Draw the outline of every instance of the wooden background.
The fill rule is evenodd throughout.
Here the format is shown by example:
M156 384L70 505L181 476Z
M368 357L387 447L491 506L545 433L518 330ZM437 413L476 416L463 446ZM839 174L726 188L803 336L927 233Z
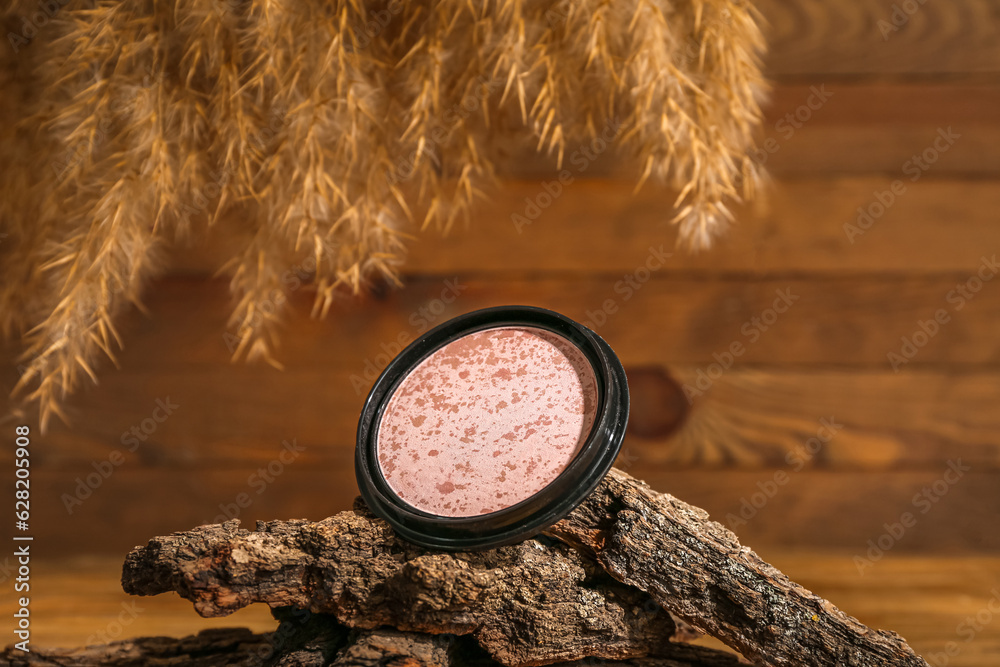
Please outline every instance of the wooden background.
M309 294L296 292L279 356L287 370L230 364L225 335L230 302L225 282L210 277L225 240L174 250L175 271L148 289L148 316L132 312L122 328L126 344L118 369L104 368L99 386L84 389L72 402L73 425L34 439L35 638L39 643L69 645L141 634L185 634L213 624L273 628L265 609L205 622L177 598L142 599L131 613L117 581L126 550L153 536L237 513L242 520L302 517L319 519L348 507L356 492L353 468L354 429L365 392L395 340L417 335L422 311L436 322L475 308L508 303L540 304L585 321L610 298L616 311L598 328L629 369L634 401L632 427L619 465L658 488L705 508L792 577L868 623L898 631L935 665L1000 665L1000 492L1000 279L988 281L959 308L955 291L1000 252L1000 3L987 0L927 2L884 39L878 22L891 20L894 6L886 0L758 1L770 23L768 69L777 84L764 126L774 183L766 205L739 211L738 226L713 250L694 257L674 249L670 193L647 187L637 195L611 159L580 176L521 234L510 220L553 174L537 162L517 170L466 231L418 237L407 265L406 286L339 303L327 321L309 320ZM949 320L896 373L887 357L942 308ZM906 188L866 232L850 241L844 229L898 178ZM117 450L125 461L70 513L64 497ZM681 392L738 340L745 354L691 401ZM122 433L152 417L158 398L179 406L133 453L121 442ZM614 283L638 270L659 246L673 255L626 301ZM904 170L949 127L959 138L914 182ZM815 86L833 94L791 134L780 121L806 104ZM795 296L794 304L765 330L749 331L775 300L778 290ZM840 425L833 438L805 451L825 419ZM283 441L294 441L302 452L275 475ZM885 533L907 511L916 519L898 538ZM6 385L16 377L13 347L4 351ZM967 471L952 485L942 479L958 461ZM457 283L458 295L450 305L436 300ZM0 558L0 578L10 579L10 561ZM868 553L880 539L890 549Z

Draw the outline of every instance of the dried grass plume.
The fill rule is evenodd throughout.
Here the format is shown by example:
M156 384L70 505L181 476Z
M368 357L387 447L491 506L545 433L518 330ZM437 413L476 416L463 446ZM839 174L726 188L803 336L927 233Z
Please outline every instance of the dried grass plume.
M618 153L636 166L640 185L649 178L672 185L680 192L674 217L682 244L705 248L730 217L727 203L752 196L758 174L748 152L760 121L762 41L754 8L743 0L548 0L370 2L363 0L103 0L67 4L48 16L37 1L14 0L1 11L5 36L0 66L5 102L0 110L3 168L0 187L0 325L8 338L22 337L25 345L17 394L38 404L43 427L84 376L96 380L95 361L123 345L114 324L124 304L138 304L144 282L157 270L159 249L177 236L196 238L217 221L239 210L247 241L226 266L236 301L232 321L242 332L234 357L276 362L272 354L280 309L260 307L285 291L281 276L295 258L311 258L316 315L326 315L338 290L357 291L377 275L395 281L409 229L447 229L465 216L495 176L497 147L518 138L561 163L566 148L593 138L614 120Z

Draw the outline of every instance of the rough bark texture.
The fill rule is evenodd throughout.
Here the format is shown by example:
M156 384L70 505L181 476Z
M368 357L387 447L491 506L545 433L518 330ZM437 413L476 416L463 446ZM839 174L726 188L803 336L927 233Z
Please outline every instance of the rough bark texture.
M315 615L282 640L281 629L286 627L285 621L275 633L256 635L245 629L207 630L197 635L178 639L155 637L116 642L108 645L73 649L45 649L26 654L7 648L0 656L0 665L15 667L137 667L150 665L190 667L500 667L469 636L435 635L386 629L351 631L329 616ZM670 651L670 657L649 657L618 661L590 660L557 663L556 667L737 667L741 664L735 656L701 647L676 644Z
M540 538L489 551L453 553L430 552L404 542L362 506L322 521L259 522L255 532L239 529L237 520L155 539L128 555L122 576L125 591L145 596L174 590L191 601L203 616L223 615L257 601L286 609L276 643L299 652L287 664L470 664L539 665L595 657L612 660L649 659L625 664L664 665L734 665L734 657L674 642L693 635L684 621L721 639L751 659L768 665L926 665L897 634L872 630L791 581L738 542L735 536L701 511L665 494L659 494L625 474L614 470L584 504ZM289 613L305 615L305 622L294 624ZM316 662L303 661L311 650Z
M223 616L252 603L265 603L273 607L291 607L330 615L351 628L372 629L386 625L405 631L472 635L491 656L505 665L532 665L586 657L627 658L662 652L676 635L691 636L690 628L681 627L645 593L613 580L588 557L572 547L543 538L493 550L461 553L430 552L400 540L385 523L360 508L318 522L296 521L259 523L255 532L240 529L236 520L155 539L127 556L122 580L126 592L145 595L174 591L191 600L202 616Z
M160 665L200 667L245 667L262 664L260 656L270 653L270 635L256 635L245 629L212 629L184 638L149 637L75 649L39 649L33 645L30 653L24 653L9 647L0 654L0 664L16 667L94 667L106 665L112 667L137 667L151 664Z
M733 533L710 519L706 512L666 494L658 493L623 472L612 470L595 492L569 516L546 532L593 555L601 567L615 578L650 594L652 598L683 620L728 644L746 657L768 665L867 666L899 665L928 666L896 633L871 629L796 583L741 544Z

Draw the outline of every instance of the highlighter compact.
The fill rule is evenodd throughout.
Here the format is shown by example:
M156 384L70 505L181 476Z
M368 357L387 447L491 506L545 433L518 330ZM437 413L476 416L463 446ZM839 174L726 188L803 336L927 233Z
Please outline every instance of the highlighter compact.
M423 334L394 358L376 381L363 407L357 434L356 469L360 492L370 508L408 541L430 548L462 550L496 547L532 537L565 516L589 495L610 469L620 449L628 417L628 389L623 367L611 348L593 331L553 311L525 305L484 309L459 316Z

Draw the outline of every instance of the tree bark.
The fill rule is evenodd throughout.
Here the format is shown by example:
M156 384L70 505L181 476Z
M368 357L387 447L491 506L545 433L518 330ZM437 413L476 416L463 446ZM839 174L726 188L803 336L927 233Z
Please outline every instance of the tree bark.
M655 492L645 484L614 468L594 493L570 515L546 532L593 555L602 569L616 579L644 591L678 617L731 646L749 659L776 666L928 666L896 633L872 629L797 584L739 542L736 536L701 510L670 495Z
M29 654L9 647L0 654L0 664L15 667L136 667L150 664L173 665L193 667L241 667L261 664L257 655L270 651L270 635L258 635L242 629L210 629L193 636L182 638L149 637L75 649L42 649L32 646Z
M625 474L614 470L576 511L536 539L489 551L450 553L428 551L403 541L359 503L354 510L314 523L302 520L258 523L256 531L240 530L237 520L158 538L128 554L122 582L126 592L145 596L174 590L192 602L200 615L217 617L258 601L286 611L276 635L289 631L289 613L329 619L323 628L342 628L341 639L320 641L321 646L340 646L335 657L353 656L351 664L392 664L385 656L411 656L417 663L450 665L451 656L478 651L483 664L500 663L508 667L572 662L594 657L635 665L736 665L732 656L680 643L696 635L690 626L709 632L761 665L926 665L897 634L872 630L790 580L737 541L736 537L701 511L665 494L659 494ZM316 629L304 631L307 643L319 636Z
M26 654L8 647L0 656L0 664L12 667L138 667L152 664L191 667L247 667L258 666L287 667L500 667L469 636L436 635L387 629L353 631L339 624L331 617L317 617L311 623L289 632L295 635L295 642L282 640L283 623L275 633L255 634L245 629L212 629L184 638L148 637L77 649L35 649ZM642 658L620 661L575 661L558 663L557 667L735 667L741 664L735 656L701 647L678 644L671 651L671 657Z
M319 522L297 521L260 522L254 532L239 529L237 520L158 538L127 556L123 576L125 592L147 596L174 590L192 602L202 616L222 616L253 603L301 609L313 614L330 614L343 625L359 630L388 626L407 631L437 634L471 635L488 654L504 665L534 665L593 656L620 659L663 653L674 637L692 637L691 628L677 622L645 593L615 581L576 548L544 538L481 552L445 553L427 551L399 539L387 525L360 507Z

